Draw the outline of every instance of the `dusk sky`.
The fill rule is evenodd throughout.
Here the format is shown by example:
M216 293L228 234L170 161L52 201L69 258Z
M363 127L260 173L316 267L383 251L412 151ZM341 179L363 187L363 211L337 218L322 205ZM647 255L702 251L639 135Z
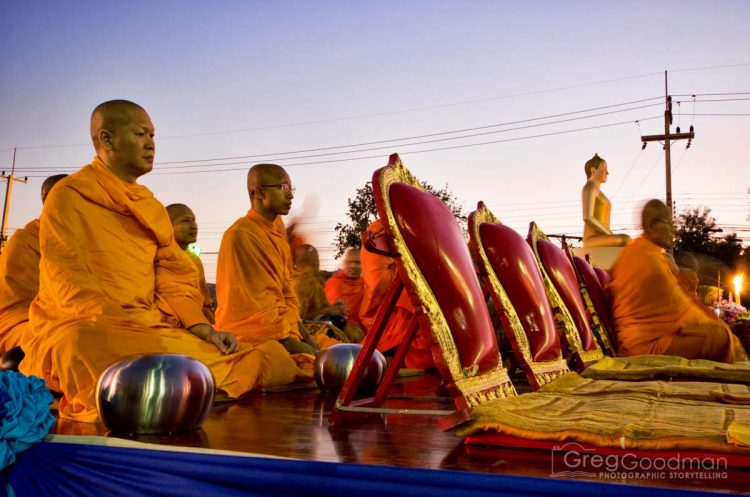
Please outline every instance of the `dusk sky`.
M88 135L89 115L97 104L117 97L137 102L148 111L156 127L156 165L152 173L140 179L165 204L180 202L190 205L197 215L208 281L214 281L215 257L223 231L250 208L244 178L252 163L273 161L286 167L298 191L288 221L295 217L321 253L322 267L334 270L332 238L335 222L345 221L346 202L395 151L415 175L437 187L448 186L469 212L483 199L499 219L524 234L533 219L546 233L582 234L580 191L586 180L582 165L596 152L608 161L611 178L601 189L613 202L612 229L636 235L639 205L648 198L665 196L664 155L658 142L641 151L640 134L663 134L664 70L668 71L669 93L674 96L674 123L685 131L694 124L696 137L688 150L684 141L672 145L673 189L678 210L708 205L726 233L734 231L749 244L750 137L750 1L410 1L406 2L310 1L182 1L70 2L3 0L0 4L0 167L9 172L16 147L16 176L29 176L28 184L14 183L9 222L10 233L40 214L39 185L47 175L78 170L95 155Z

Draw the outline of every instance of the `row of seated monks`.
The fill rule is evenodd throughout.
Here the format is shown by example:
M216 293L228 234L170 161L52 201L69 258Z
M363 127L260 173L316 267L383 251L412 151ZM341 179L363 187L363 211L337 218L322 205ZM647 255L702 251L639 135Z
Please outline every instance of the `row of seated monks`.
M249 169L246 182L252 208L224 233L219 251L216 277L217 307L214 313L199 260L185 250L198 233L194 215L186 205L174 204L167 209L136 179L152 170L155 152L154 127L147 112L135 103L116 99L96 106L91 118L91 135L96 153L92 162L69 176L52 178L43 186L43 215L15 234L0 257L0 353L19 345L26 355L18 367L22 373L43 378L50 389L61 394L59 416L83 422L98 422L95 397L97 377L110 365L130 354L179 353L198 359L211 369L218 389L229 398L238 398L252 390L310 381L314 356L332 337L310 332L320 317L345 319L342 339L357 340L371 326L380 303L396 272L395 259L366 251L361 252L362 281L358 283L357 251L348 251L345 270L328 280L321 295L315 248L302 244L291 249L282 217L291 209L295 189L286 170L274 164L258 164ZM662 306L683 317L682 321L660 321L658 316L636 317L628 314L642 304L637 291L651 292L649 298L664 299L655 286L645 291L614 268L615 321L625 329L637 327L635 334L646 338L633 341L621 337L625 353L641 353L647 341L651 351L733 360L732 343L715 320L705 327L701 313L686 310L693 302L670 300ZM664 246L649 234L654 230L670 231L672 224L662 224L658 208L644 220L644 240L633 243L632 266L643 275L647 260L662 268ZM397 346L415 309L405 294L390 317L378 347L383 351ZM407 367L427 368L433 365L430 330L420 329L405 362ZM652 277L664 277L671 292L673 275L664 271ZM368 230L376 232L383 229L377 220ZM617 294L622 291L624 305L617 306ZM640 328L642 322L649 326L647 334Z

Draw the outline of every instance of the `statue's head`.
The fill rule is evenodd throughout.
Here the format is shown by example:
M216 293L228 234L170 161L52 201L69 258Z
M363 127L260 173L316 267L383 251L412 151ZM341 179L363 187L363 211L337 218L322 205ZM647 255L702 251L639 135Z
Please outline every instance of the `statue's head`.
M604 175L604 179L606 182L606 172L607 174L606 165L606 161L596 154L590 159L586 162L584 167L587 179L592 179L592 175L598 172Z

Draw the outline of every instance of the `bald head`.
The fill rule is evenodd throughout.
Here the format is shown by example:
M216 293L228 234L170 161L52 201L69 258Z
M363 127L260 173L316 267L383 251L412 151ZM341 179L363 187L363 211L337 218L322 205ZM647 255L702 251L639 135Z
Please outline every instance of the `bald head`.
M274 222L277 217L287 215L291 208L295 190L287 173L282 167L275 164L264 163L255 165L248 170L247 181L247 187L251 202L251 208L270 222Z
M345 251L342 263L342 269L345 275L350 278L356 279L360 277L362 269L360 251L358 248L349 248Z
M293 256L294 256L294 263L298 270L303 271L312 271L317 272L319 269L319 255L317 249L313 246L309 244L303 244L295 248Z
M187 205L179 203L174 203L167 206L166 207L167 212L171 220L173 220L183 214L188 213L192 213L192 211Z
M248 172L247 179L247 184L248 192L252 201L254 194L261 185L268 184L275 184L280 181L285 177L288 179L288 176L285 170L279 165L267 163L253 165Z
M183 250L187 249L189 245L196 242L198 233L198 228L195 216L192 210L184 204L178 203L167 205L166 209L170 219L173 228L175 241Z
M99 151L101 144L100 131L105 130L115 132L130 121L134 112L146 112L141 106L133 102L125 100L112 100L100 104L93 110L90 122L90 132L95 149Z
M662 201L657 199L651 199L644 206L641 215L641 220L644 237L653 243L663 248L667 249L671 248L674 242L674 227L670 211Z
M67 174L57 174L59 175L54 175L47 178L44 181L41 188L41 197L42 203L44 203L49 193L55 184L64 178L68 176Z

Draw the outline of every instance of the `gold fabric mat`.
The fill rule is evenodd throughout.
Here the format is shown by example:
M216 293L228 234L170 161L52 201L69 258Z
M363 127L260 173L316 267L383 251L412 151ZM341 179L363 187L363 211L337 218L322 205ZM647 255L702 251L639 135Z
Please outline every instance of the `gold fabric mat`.
M582 375L587 378L596 379L621 380L641 380L659 377L682 378L688 378L726 382L750 384L750 364L745 363L729 364L699 359L690 360L680 357L661 355L643 355L628 357L605 357L583 371Z
M643 394L665 399L674 398L707 402L718 402L736 404L750 404L750 386L742 384L692 381L682 381L678 382L650 380L646 381L640 381L598 380L583 378L575 372L570 372L552 382L541 387L539 392L558 393L570 395L605 396L616 394L628 394L632 393Z
M605 394L599 386L581 383L578 393L565 392L578 384L574 377L566 375L563 382L555 387L556 381L539 391L481 404L472 410L472 421L456 430L458 435L465 436L485 431L494 431L526 439L554 441L576 441L604 447L613 447L625 449L663 450L668 449L750 453L750 448L741 447L750 419L750 406L674 398L661 398L652 392L642 393L621 391ZM598 389L599 393L582 393L587 389Z

